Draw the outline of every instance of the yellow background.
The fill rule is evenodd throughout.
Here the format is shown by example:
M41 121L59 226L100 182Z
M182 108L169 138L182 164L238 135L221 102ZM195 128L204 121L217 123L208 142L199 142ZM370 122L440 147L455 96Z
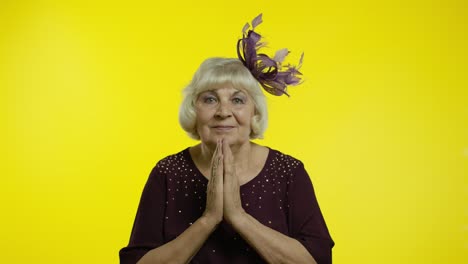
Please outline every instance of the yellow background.
M1 219L0 247L2 263L118 263L118 249L127 244L142 189L150 171L159 159L196 143L188 138L178 125L177 116L181 96L180 92L202 60L212 56L236 57L235 46L244 24L263 11L265 21L258 28L270 44L267 50L272 56L276 49L287 47L292 50L289 61L295 63L303 50L305 84L290 89L291 98L269 96L270 123L263 143L303 160L312 178L323 213L335 242L334 263L468 263L468 151L467 4L462 0L416 1L187 1L4 1L0 3L0 56L1 152L0 183Z

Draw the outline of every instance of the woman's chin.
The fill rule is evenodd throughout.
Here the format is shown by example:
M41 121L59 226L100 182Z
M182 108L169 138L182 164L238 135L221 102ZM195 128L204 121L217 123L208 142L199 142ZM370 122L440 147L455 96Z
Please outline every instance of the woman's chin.
M219 136L218 136L215 136L207 138L203 139L202 137L201 142L204 144L210 146L216 146L216 145L219 139L220 140L224 138Z
M218 140L223 140L224 144L225 143L231 144L230 143L232 140L230 138L223 135L224 136L220 136L216 135L218 136L214 136L204 139L201 140L203 144L210 146L216 146Z
M241 138L233 136L234 135L213 135L204 139L202 137L202 143L209 146L216 146L218 140L223 140L224 144L229 144L230 146L235 145L241 145L250 141L250 139L249 138L245 138L245 140Z

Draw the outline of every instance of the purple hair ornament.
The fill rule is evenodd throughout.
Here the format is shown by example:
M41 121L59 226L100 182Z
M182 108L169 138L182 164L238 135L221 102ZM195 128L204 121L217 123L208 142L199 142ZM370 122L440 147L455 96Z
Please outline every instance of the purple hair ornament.
M300 73L299 70L302 64L304 53L301 56L297 66L289 65L291 64L282 65L284 60L289 53L289 50L285 48L278 50L273 58L263 53L259 53L259 50L267 44L261 41L261 35L254 31L257 26L262 23L262 14L260 14L252 20L252 28L253 29L248 29L251 27L248 22L243 28L243 38L239 39L237 43L237 51L238 57L245 67L249 69L252 74L260 84L267 92L276 96L280 96L284 94L289 95L286 90L288 86L294 86L301 83Z

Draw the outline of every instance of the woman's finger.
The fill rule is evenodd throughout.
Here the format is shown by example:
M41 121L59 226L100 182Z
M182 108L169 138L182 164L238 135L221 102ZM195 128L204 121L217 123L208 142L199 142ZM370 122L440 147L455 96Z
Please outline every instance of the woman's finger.
M234 172L234 161L233 157L232 152L228 144L222 144L222 150L224 158L223 162L224 170L225 177L228 177L224 180L231 181L232 183L232 179Z
M222 220L223 206L223 195L222 197L223 187L222 171L223 169L222 163L221 148L221 144L218 140L217 146L213 154L211 165L211 173L209 181L207 187L207 196L205 213L203 214L210 216L218 222Z
M223 155L221 154L219 154L219 156L217 164L215 179L216 178L214 185L215 184L217 190L220 194L222 196L224 180L223 173L224 169L223 160Z
M218 166L218 159L219 159L218 155L220 147L220 142L218 139L217 143L216 148L213 154L211 161L211 173L210 177L213 177L216 171L216 169Z
M222 153L223 144L223 140L219 140L218 143L217 160L216 165L214 169L216 181L215 184L217 191L221 193L223 192L223 172L224 168L223 163L224 157Z
M223 216L226 221L230 222L237 218L242 214L243 210L241 202L240 193L240 188L238 179L236 174L235 167L234 158L230 148L226 143L223 147L224 163L223 161L224 169L224 193L223 197L224 201L223 206Z

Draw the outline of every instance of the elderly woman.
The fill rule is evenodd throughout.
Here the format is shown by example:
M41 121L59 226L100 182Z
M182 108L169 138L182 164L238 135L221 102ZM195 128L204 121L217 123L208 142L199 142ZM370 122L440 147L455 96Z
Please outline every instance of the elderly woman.
M128 246L119 251L121 263L295 263L331 263L331 249L334 245L317 202L310 179L301 161L274 149L253 143L252 139L261 138L267 123L267 111L265 97L259 85L259 79L248 66L246 53L238 59L212 58L202 63L184 92L185 97L180 109L180 124L192 138L200 140L199 144L167 157L158 162L151 172L143 192ZM250 36L244 36L244 42Z

